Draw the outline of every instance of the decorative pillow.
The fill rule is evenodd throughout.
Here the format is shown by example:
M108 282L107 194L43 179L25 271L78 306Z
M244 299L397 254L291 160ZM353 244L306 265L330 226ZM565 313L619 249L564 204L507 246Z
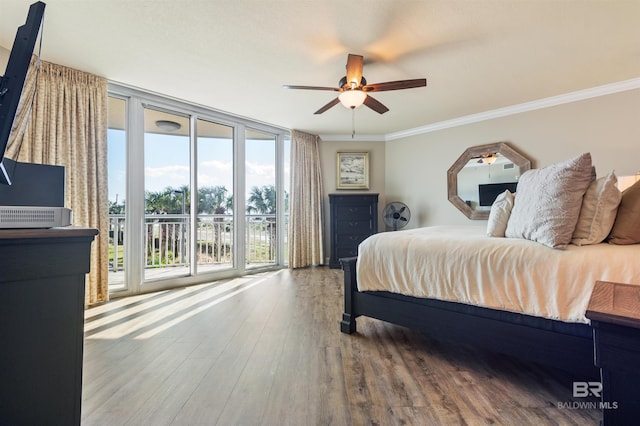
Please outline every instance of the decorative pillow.
M591 153L585 153L567 161L539 169L533 169L521 174L518 185L518 194L511 213L505 233L506 237L529 239L553 248L564 248L570 243L579 215L583 197L591 181L592 175Z
M636 244L640 243L640 180L622 192L622 197L611 233L609 237L609 242L615 244L621 245Z
M616 215L621 198L621 194L617 186L617 178L612 170L606 177L600 178L592 182L586 192L583 199L578 222L574 231L571 243L579 246L581 245L596 244L605 240L609 234L616 218Z
M491 237L505 237L505 233L514 202L514 195L508 190L506 190L497 196L493 204L492 204L488 220L487 229L487 235Z

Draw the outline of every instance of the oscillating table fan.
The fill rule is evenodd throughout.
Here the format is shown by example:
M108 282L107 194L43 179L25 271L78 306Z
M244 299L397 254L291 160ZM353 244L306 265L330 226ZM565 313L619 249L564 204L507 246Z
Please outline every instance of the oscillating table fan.
M391 202L386 205L383 210L383 220L386 226L396 231L401 228L407 225L410 219L411 215L409 208L405 204L401 202Z

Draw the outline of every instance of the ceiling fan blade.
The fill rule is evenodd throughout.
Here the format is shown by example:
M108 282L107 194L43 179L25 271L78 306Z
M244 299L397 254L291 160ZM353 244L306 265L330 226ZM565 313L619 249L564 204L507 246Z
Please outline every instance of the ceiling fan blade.
M370 96L368 94L364 101L364 105L381 114L383 114L389 110L386 106L381 103Z
M426 79L418 79L404 80L388 82L372 84L365 85L362 90L366 92L374 92L396 90L407 89L411 88L424 87L427 85Z
M362 78L363 66L363 56L359 55L349 54L346 66L346 76L347 84L355 83L355 87L359 86Z
M313 114L321 114L339 103L340 102L338 98L335 98L335 99L331 101L325 105Z
M338 88L332 87L312 86L289 85L288 85L283 85L283 88L288 89L293 89L314 90L321 90L336 91L340 91L340 89Z

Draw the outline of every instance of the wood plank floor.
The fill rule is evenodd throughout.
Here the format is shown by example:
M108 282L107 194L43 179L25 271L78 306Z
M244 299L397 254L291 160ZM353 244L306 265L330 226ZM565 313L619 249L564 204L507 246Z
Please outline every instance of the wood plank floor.
M556 370L468 347L437 342L411 330L367 318L358 319L358 333L347 336L338 331L342 309L342 271L323 268L284 270L221 282L115 300L86 311L82 425L400 425L476 425L493 424L516 425L597 425L602 417L597 409L575 408L588 400L572 398L572 383L578 379Z

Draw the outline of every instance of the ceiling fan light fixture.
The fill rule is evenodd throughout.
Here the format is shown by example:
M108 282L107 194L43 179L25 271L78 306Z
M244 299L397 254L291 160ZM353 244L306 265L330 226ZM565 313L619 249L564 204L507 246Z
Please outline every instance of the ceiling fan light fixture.
M367 97L366 93L360 90L346 90L342 92L338 97L340 101L343 106L350 109L354 109L362 105Z
M486 164L492 164L496 161L497 157L497 154L493 153L485 155L484 155L482 159L482 162Z

